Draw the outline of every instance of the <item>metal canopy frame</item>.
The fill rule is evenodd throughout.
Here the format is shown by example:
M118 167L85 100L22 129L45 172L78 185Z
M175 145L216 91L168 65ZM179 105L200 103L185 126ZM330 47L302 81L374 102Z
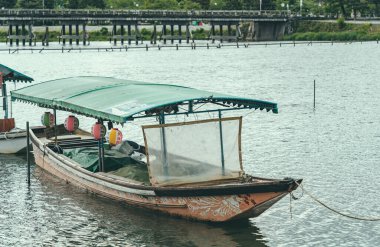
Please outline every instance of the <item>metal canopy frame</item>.
M19 82L32 82L34 79L21 73L6 66L2 64L0 64L0 86L2 94L3 102L2 106L4 113L4 119L8 119L8 101L7 86L6 82L8 81ZM12 112L11 110L11 114L12 116Z
M239 97L213 92L199 90L192 88L173 85L141 82L118 79L107 77L73 77L50 81L21 89L12 92L12 99L32 103L41 107L66 111L71 112L105 121L109 121L119 123L124 123L138 118L155 117L159 117L161 113L166 116L196 113L200 113L246 109L259 109L278 113L277 103L271 102ZM214 106L206 110L199 110L203 105ZM112 95L116 96L111 99Z
M30 82L34 81L34 79L26 75L8 67L2 64L0 64L0 73L1 75L2 73L4 82L10 81L21 82Z

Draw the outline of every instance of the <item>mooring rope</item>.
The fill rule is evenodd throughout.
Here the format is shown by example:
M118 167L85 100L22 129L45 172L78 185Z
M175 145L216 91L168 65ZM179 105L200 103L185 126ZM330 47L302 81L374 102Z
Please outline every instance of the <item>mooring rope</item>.
M328 209L333 212L345 217L357 220L368 221L380 221L380 218L373 218L367 217L355 216L340 212L337 210L327 205L323 202L321 201L306 190L305 189L302 184L299 184L296 180L295 182L300 188L301 186L302 191L312 198L315 201L324 207Z

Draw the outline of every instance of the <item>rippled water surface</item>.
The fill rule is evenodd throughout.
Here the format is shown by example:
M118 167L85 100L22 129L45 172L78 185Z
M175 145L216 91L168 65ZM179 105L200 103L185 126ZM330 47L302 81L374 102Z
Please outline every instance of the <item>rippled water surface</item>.
M365 216L380 217L380 61L380 45L373 43L359 44L352 44L281 46L266 47L183 50L138 51L98 53L94 52L0 54L0 62L34 77L37 82L64 77L84 75L100 75L152 82L176 84L220 92L278 102L280 110L278 115L256 111L246 116L243 123L243 160L246 172L259 176L281 178L289 176L303 178L306 189L331 206L347 213ZM289 212L289 197L285 198L259 217L240 222L224 224L208 224L177 219L134 208L106 199L93 196L66 184L33 166L32 186L28 188L26 182L26 162L24 156L12 156L0 155L0 246L83 245L110 246L326 246L380 246L380 222L356 221L338 216L317 205L306 195L301 199L292 203L292 219ZM43 109L15 102L13 114L17 119L19 127L23 127L25 120L29 120L31 125L38 124ZM139 140L141 133L138 127L128 123L124 128L127 136ZM313 113L313 79L317 82L317 108ZM89 127L93 120L81 118L82 127ZM61 112L58 120L62 121L67 114Z

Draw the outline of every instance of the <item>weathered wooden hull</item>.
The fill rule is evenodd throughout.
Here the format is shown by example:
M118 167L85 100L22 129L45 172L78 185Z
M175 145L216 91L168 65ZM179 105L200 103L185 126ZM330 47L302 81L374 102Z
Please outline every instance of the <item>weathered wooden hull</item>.
M255 188L251 186L218 186L202 188L188 188L184 187L180 188L160 188L129 183L118 179L105 176L100 173L92 173L82 168L75 162L61 155L56 154L40 142L32 132L31 136L36 164L45 170L69 183L93 193L141 207L157 210L171 215L194 219L196 220L220 222L243 218L255 217L259 215L291 191L296 188L295 184L290 182L284 183L280 186L267 186ZM267 191L264 188L272 188Z
M18 133L12 133L9 132L5 133L1 133L0 136L0 154L13 154L22 152L26 147L26 132Z

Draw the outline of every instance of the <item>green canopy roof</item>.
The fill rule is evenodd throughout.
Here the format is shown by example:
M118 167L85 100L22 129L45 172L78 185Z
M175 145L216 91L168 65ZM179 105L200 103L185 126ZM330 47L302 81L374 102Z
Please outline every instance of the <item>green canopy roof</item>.
M26 82L30 82L34 81L34 79L21 73L10 68L2 64L0 64L0 72L1 74L2 72L4 81L15 81Z
M192 105L209 103L223 107L238 108L251 108L277 112L277 104L269 102L232 96L218 93L209 92L181 86L162 84L157 84L105 77L73 77L49 81L20 89L11 92L13 100L19 100L34 103L41 107L52 108L68 111L100 119L123 123L136 117L142 114L146 116L152 116L163 110L167 113L171 111L177 112L183 105Z

